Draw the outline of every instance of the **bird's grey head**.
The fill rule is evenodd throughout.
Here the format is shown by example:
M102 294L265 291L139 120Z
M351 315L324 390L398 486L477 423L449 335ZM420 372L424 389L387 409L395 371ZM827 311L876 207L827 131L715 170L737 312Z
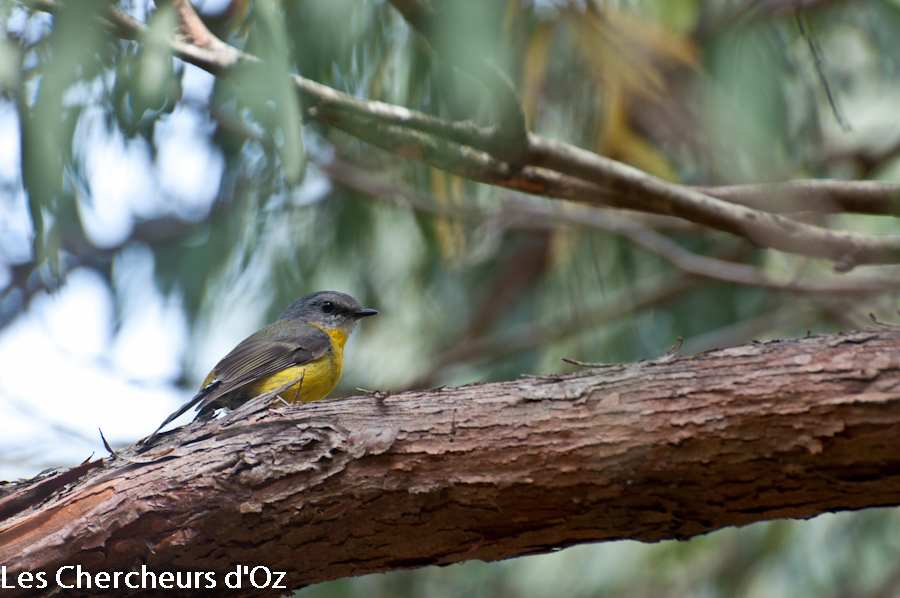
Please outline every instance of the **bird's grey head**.
M376 310L361 307L357 300L349 295L334 291L322 291L305 295L289 306L279 319L296 319L319 325L327 331L337 328L349 336L359 319L377 314Z

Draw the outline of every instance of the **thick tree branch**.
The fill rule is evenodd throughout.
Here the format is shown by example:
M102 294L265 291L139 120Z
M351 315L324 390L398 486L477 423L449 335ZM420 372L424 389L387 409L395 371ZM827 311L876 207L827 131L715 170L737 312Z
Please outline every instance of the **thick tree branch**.
M666 182L623 164L576 147L546 139L529 133L526 166L512 165L490 155L498 140L498 131L468 123L454 123L381 102L360 100L295 75L294 80L310 116L342 129L369 142L402 155L475 180L540 195L569 199L674 216L743 237L760 246L831 260L843 272L861 264L900 263L900 236L874 236L825 229L796 221L776 214L729 203L687 187ZM184 18L184 12L193 10L187 2L180 0L177 4L182 18L182 39L173 42L173 50L182 59L212 72L223 73L242 68L254 68L256 60L219 41L211 42L212 34L196 31L203 24L197 20ZM114 11L117 28L128 27L129 19ZM899 186L880 190L893 199ZM205 46L194 46L182 40L206 40Z
M11 571L55 571L63 565L81 565L86 571L177 570L213 572L219 583L240 564L286 571L290 588L344 576L472 559L496 560L584 542L631 538L647 541L689 537L727 526L781 517L804 518L828 511L900 504L900 330L890 327L862 332L749 345L687 357L609 366L587 372L397 395L378 394L273 409L251 404L221 420L199 422L170 435L148 453L109 460L21 490L0 501L0 561ZM249 587L234 595L278 595ZM10 596L48 594L20 589L6 592Z

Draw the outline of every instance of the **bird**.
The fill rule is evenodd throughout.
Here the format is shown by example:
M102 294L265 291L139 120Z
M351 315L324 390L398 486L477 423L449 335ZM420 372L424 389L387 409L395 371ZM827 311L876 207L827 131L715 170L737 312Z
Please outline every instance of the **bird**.
M224 407L235 409L256 396L290 385L279 392L279 397L289 403L322 400L336 387L342 373L344 345L360 319L378 314L374 309L364 308L350 295L334 291L319 291L303 296L290 305L277 321L264 327L241 342L216 365L206 378L199 392L170 416L146 439L145 444L153 440L165 426L195 406L199 417Z

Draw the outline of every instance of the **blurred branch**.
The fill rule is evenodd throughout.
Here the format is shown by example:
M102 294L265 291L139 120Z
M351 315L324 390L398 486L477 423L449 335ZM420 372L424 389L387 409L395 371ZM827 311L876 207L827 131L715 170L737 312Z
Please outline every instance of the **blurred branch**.
M822 282L810 280L779 281L757 267L694 254L667 237L624 215L608 209L603 210L574 203L549 202L520 195L508 195L499 209L490 211L474 208L446 210L411 189L395 183L385 181L335 156L327 160L311 160L337 184L382 201L439 214L461 216L507 228L555 228L562 225L591 228L620 236L668 261L686 274L738 284L799 293L845 295L855 295L900 288L900 276L845 277L838 282Z
M544 206L520 197L513 203L515 212L526 214L530 211L536 222L545 219L599 229L621 236L667 260L686 273L732 283L802 293L851 294L865 294L874 291L900 288L900 278L883 276L851 278L836 282L796 281L778 281L754 266L735 263L695 254L685 249L670 239L621 214L608 211L601 211L577 204L559 204Z
M780 213L795 212L832 213L849 212L879 215L900 216L900 185L875 181L819 180L801 180L788 182L702 187L694 187L699 191L726 201L743 205L754 209Z
M379 102L359 100L349 95L295 75L294 81L310 116L342 129L361 139L404 156L471 179L529 193L674 216L742 237L759 246L833 261L837 270L846 272L858 265L900 263L900 236L877 236L830 230L796 221L776 214L729 203L684 186L663 181L624 164L567 144L528 133L527 166L514 165L498 159L490 153L496 145L498 132L469 123L452 123L404 108ZM185 17L194 10L183 0L178 4L184 38L206 40L203 47L173 39L173 51L184 60L215 73L230 73L233 69L252 68L258 61L196 30L205 27L198 19ZM130 20L116 16L117 24L126 25Z
M892 161L900 157L900 139L887 146L867 147L838 148L825 152L821 159L822 164L834 164L844 162L851 162L863 176L868 176L877 170L883 169Z

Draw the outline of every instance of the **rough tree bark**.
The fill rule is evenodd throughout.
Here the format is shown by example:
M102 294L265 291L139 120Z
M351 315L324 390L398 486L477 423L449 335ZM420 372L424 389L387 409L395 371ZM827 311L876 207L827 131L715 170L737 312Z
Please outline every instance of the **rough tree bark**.
M877 330L748 345L686 357L667 356L650 362L605 366L578 373L392 395L377 394L274 409L249 405L223 419L194 424L168 436L148 452L94 462L19 490L0 501L0 560L10 586L21 571L45 571L48 588L6 590L8 596L50 594L59 567L78 564L90 573L140 570L209 572L219 588L238 564L288 572L282 583L289 589L345 576L473 559L496 560L586 542L630 538L647 541L689 537L723 527L776 518L807 518L823 512L900 504L900 329L886 326ZM278 595L284 591L252 588L245 575L240 595ZM104 595L155 593L126 589L120 576L118 590L103 590Z

